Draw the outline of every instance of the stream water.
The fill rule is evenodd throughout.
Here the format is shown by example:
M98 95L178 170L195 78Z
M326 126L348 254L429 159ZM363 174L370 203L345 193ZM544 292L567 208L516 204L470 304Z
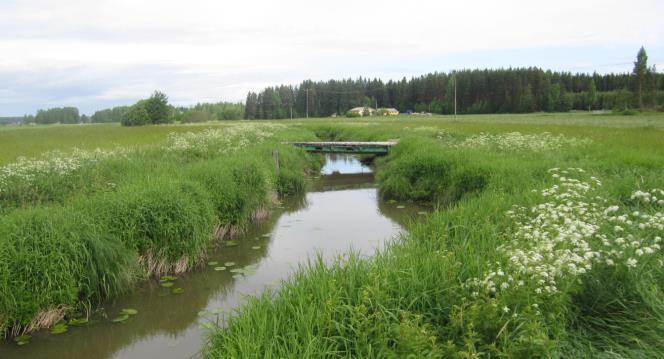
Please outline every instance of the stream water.
M416 219L423 210L412 205L383 202L378 198L371 169L351 155L328 155L320 177L314 180L311 191L301 198L291 198L273 212L269 219L252 227L246 234L236 240L237 246L222 246L214 252L208 261L217 263L179 277L171 288L164 288L155 280L143 283L131 293L108 301L88 325L83 327L70 327L67 333L55 335L43 330L34 334L30 343L20 347L11 342L0 343L0 358L185 358L195 356L204 345L206 326L241 305L249 295L258 294L268 288L277 288L280 281L286 278L302 263L319 252L327 261L351 248L365 255L371 255L382 243L399 235L410 221ZM123 308L135 308L139 313L122 323L112 323L108 318L116 317ZM183 288L182 294L173 294L172 288ZM232 269L244 269L241 273L231 272Z

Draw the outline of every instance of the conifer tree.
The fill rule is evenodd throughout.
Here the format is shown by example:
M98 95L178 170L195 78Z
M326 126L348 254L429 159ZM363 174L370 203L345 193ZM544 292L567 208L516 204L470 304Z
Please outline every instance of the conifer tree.
M641 47L637 55L637 58L634 64L633 74L635 78L634 86L634 90L637 102L638 107L641 108L643 107L643 91L646 84L646 79L648 75L647 56L645 49Z

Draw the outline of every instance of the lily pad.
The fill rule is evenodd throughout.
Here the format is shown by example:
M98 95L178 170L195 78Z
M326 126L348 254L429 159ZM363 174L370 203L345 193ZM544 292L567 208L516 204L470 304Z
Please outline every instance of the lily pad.
M225 241L225 245L228 247L238 246L240 244L236 241L232 240L227 240L229 241Z
M243 269L242 273L246 275L250 275L255 273L257 270L257 266L253 265L251 265L244 268Z
M115 323L120 323L124 322L129 319L130 316L127 314L122 314L118 316L117 317L112 319L111 321Z
M160 281L174 281L178 278L174 276L162 276L160 279Z
M261 246L253 246L251 247L253 250L257 250L261 248Z
M235 273L243 273L245 270L241 268L234 268L236 269L231 269L230 272Z
M86 319L84 318L81 318L77 319L73 319L69 320L68 325L73 326L83 326L88 324L90 322Z
M227 262L223 264L225 265L223 266L230 267L234 266L237 264L234 262Z
M215 267L214 270L217 271L225 271L226 269L226 267L224 266L218 266L220 267Z
M214 324L209 322L204 322L206 323L202 323L199 327L202 329L206 330L210 330L214 328Z
M214 266L215 266L219 263L216 261L211 261L207 263L209 264L207 265Z
M60 323L61 324L57 324L50 330L51 334L60 334L64 333L68 331L68 327L66 324Z
M20 346L25 345L29 343L31 339L31 336L29 335L22 335L14 338L16 344Z
M427 215L428 213L424 211L421 211L417 213L420 215Z
M243 275L241 274L236 274L231 277L235 279L243 278Z
M263 234L262 237L267 237L265 238L270 237L271 237L271 233L265 233L267 234Z
M172 282L163 282L159 284L161 285L161 286L166 288L171 287L175 284Z
M132 316L137 314L138 312L138 310L130 308L125 308L119 313Z
M184 290L183 288L174 288L173 290L172 288L172 293L175 294L181 294L185 291Z
M403 209L406 207L403 205L399 205L395 207L398 209Z
M210 311L211 314L220 314L224 312L224 309L222 308L215 308Z

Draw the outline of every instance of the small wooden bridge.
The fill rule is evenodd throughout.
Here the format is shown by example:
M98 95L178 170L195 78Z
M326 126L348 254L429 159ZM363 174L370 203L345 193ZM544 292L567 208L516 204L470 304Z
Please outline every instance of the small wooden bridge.
M397 141L385 141L383 142L287 142L287 143L304 149L309 152L334 153L374 154L387 154L390 148L398 143Z

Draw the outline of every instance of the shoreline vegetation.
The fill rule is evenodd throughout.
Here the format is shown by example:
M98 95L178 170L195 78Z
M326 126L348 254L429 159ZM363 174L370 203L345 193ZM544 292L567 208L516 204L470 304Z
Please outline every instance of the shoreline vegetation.
M287 122L243 121L214 125L183 126L171 135L129 147L114 148L110 139L99 149L69 150L72 145L53 147L64 152L48 154L35 160L9 158L0 169L0 322L5 335L17 335L79 315L84 303L92 304L131 289L133 281L153 276L178 273L196 267L215 240L213 233L230 235L264 214L276 197L305 191L305 173L319 169L319 159L279 143L291 140L401 140L389 155L376 161L377 186L383 198L434 204L439 209L411 227L409 233L380 249L369 259L350 252L328 265L313 257L277 290L268 290L223 318L223 327L211 328L203 357L405 357L465 357L494 356L521 357L658 357L664 355L664 253L660 247L664 231L664 152L662 114L623 116L579 114L536 115L436 116L424 119L323 119ZM140 132L150 127L162 131L179 126L151 126L129 130ZM43 134L63 127L34 127ZM279 149L279 171L275 168L274 149ZM0 137L16 129L0 130Z
M297 149L275 143L271 138L286 126L274 124L247 126L242 124L222 129L209 129L196 133L171 134L166 145L129 149L78 151L68 154L53 152L34 160L23 160L0 167L0 330L4 335L15 336L51 326L61 320L89 314L83 311L104 299L130 290L136 280L179 274L196 267L204 261L206 253L218 240L234 237L250 224L266 216L280 196L302 192L304 188L304 172L319 168L318 160ZM273 152L279 150L279 169L275 168Z
M402 140L377 166L378 187L384 197L437 203L440 209L369 259L350 253L327 265L313 258L278 290L266 292L224 318L223 326L211 331L204 357L247 357L257 353L265 357L430 357L434 358L495 356L516 357L660 357L664 351L661 335L664 329L664 257L660 245L664 231L664 156L660 130L650 129L651 135L642 137L640 130L622 130L623 142L615 143L611 129L595 127L592 139L577 128L539 127L539 131L467 133L438 128L411 126L406 120L400 124ZM319 138L341 140L389 139L398 135L394 127L345 124L311 125Z

